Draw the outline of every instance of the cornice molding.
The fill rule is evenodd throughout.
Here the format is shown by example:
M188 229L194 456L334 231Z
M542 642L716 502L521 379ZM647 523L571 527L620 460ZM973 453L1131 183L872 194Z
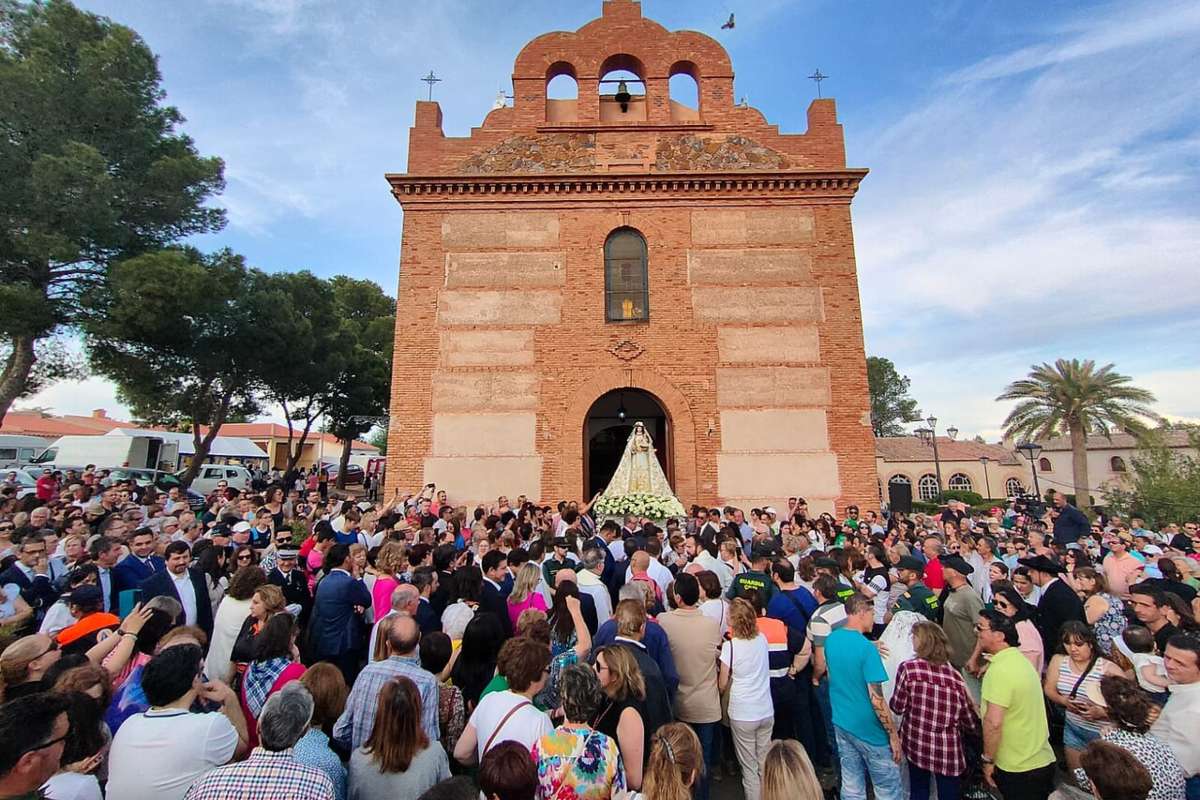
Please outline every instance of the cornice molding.
M631 200L685 200L694 196L735 199L743 198L851 200L868 169L845 169L774 172L703 172L636 174L613 173L500 175L495 174L427 176L400 174L386 174L394 196L403 205L429 203L448 204L522 200L555 202L610 199L614 197Z

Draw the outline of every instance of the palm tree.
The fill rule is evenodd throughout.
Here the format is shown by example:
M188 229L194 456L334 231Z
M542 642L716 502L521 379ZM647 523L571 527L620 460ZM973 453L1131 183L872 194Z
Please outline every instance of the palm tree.
M1065 433L1070 436L1073 458L1074 486L1077 506L1082 509L1090 505L1087 463L1087 435L1095 432L1110 437L1112 429L1124 430L1135 435L1142 435L1147 429L1144 419L1160 421L1160 417L1147 406L1156 400L1151 392L1130 384L1130 378L1115 372L1113 363L1097 369L1093 360L1059 359L1053 364L1034 365L1027 378L1010 383L996 400L1020 400L1004 422L1004 436L1016 439L1043 439Z

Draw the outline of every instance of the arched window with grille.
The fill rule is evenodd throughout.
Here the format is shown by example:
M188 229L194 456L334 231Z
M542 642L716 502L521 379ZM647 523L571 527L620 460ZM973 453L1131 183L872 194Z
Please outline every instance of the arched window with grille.
M950 476L948 483L948 489L954 491L973 491L973 485L971 479L967 475L960 473L955 473Z
M909 477L903 474L895 474L889 478L888 484L911 484Z
M1046 457L1039 458L1038 468L1043 472L1052 472L1052 465L1050 460Z
M929 474L922 475L918 482L918 495L921 500L926 501L931 501L936 499L940 494L940 489L935 475Z
M1110 470L1113 472L1126 472L1127 470L1126 464L1123 458L1119 456L1114 456L1110 458Z
M649 319L648 255L646 242L640 233L631 228L620 228L611 233L605 243L605 297L606 321L644 321Z
M1010 497L1014 497L1022 495L1024 491L1024 487L1020 480L1014 477L1009 477L1006 482L1006 494Z

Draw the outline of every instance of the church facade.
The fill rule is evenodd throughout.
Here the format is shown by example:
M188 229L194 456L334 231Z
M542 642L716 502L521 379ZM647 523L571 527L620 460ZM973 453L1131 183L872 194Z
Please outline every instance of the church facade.
M683 504L782 505L788 496L803 496L815 512L878 502L850 205L866 170L846 168L843 134L831 98L812 101L803 134L782 134L756 109L735 101L731 60L715 39L693 31L670 31L643 16L635 0L604 0L602 16L574 32L552 32L533 39L518 53L513 72L513 104L495 108L468 137L446 137L437 102L418 102L409 145L408 172L386 176L404 213L389 443L388 484L410 488L434 482L457 503L489 502L522 494L548 502L589 498L608 483L635 422L644 422L664 471ZM687 100L671 97L680 81L695 85ZM574 82L571 96L547 88Z

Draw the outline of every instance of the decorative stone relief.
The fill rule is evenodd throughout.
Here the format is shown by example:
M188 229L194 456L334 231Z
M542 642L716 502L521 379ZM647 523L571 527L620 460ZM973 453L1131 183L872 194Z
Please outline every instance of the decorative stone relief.
M594 137L588 134L560 133L546 135L518 136L507 139L487 150L474 154L461 164L458 171L463 174L586 172L595 170L596 162Z
M658 142L655 169L662 172L715 171L736 169L767 170L787 169L791 164L785 156L746 137L738 135L706 137L695 135L685 135L676 137L661 137Z
M608 348L608 352L620 360L628 362L638 357L644 352L644 348L640 345L628 339L624 339L615 343Z

